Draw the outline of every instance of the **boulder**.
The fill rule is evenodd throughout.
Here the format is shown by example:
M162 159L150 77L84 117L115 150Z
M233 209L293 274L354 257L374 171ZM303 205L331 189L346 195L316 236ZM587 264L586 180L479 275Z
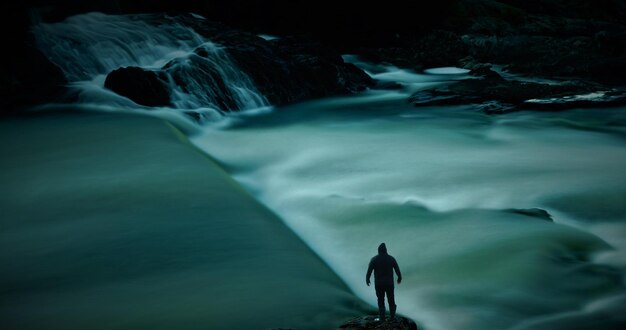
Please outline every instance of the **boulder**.
M301 38L286 38L268 41L253 34L235 29L191 15L182 14L175 16L165 16L153 15L152 24L163 22L174 22L188 26L204 37L223 48L237 68L250 78L257 90L273 105L279 105L333 95L354 93L367 89L375 84L374 80L363 71L350 63L345 63L339 54L317 43ZM171 81L184 92L193 89L197 91L199 84L211 95L212 104L223 111L240 110L233 100L233 96L220 77L217 71L200 58L209 55L200 45L193 56L170 62L156 72L133 68L118 69L109 74L105 87L130 98L139 104L150 106L166 105L170 103L168 88L163 82L165 76L172 77ZM193 75L193 79L186 79Z
M279 105L308 99L341 94L349 94L364 90L374 85L374 80L363 71L352 64L344 62L339 54L324 48L321 44L298 38L285 38L269 41L253 35L238 31L232 31L214 36L210 39L225 46L226 50L240 69L252 79L256 87L272 104Z
M170 91L163 80L164 77L156 72L147 70L137 67L125 67L114 70L107 75L104 86L113 91L132 100L138 104L152 107L159 106L167 106L171 104L170 95Z

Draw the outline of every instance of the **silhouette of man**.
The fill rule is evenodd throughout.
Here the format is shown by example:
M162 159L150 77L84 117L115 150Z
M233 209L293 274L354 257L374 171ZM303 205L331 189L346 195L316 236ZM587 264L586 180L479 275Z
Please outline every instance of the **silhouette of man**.
M378 302L380 321L385 321L385 308L384 299L386 294L388 301L391 319L395 318L396 307L394 295L394 284L393 271L395 270L397 277L397 283L401 284L402 276L399 267L394 257L390 256L387 252L385 243L381 243L378 248L378 254L372 258L369 264L366 276L366 282L367 286L370 286L370 279L372 271L374 271L375 283L375 289Z

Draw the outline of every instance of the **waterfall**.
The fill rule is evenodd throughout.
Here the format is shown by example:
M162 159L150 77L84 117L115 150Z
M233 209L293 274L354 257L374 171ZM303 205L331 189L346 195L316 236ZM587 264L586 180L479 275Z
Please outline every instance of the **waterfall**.
M95 12L71 17L59 23L41 23L34 26L33 30L38 48L54 63L62 69L66 77L79 92L90 94L82 99L89 102L102 102L102 94L111 95L110 91L104 91L104 77L113 70L123 67L134 66L155 71L161 71L169 88L173 108L180 109L214 108L226 111L251 109L269 105L266 98L258 92L251 79L235 65L223 47L211 42L188 27L176 22L175 18L148 14L130 15L109 15ZM94 85L99 92L98 97L90 96L94 94Z

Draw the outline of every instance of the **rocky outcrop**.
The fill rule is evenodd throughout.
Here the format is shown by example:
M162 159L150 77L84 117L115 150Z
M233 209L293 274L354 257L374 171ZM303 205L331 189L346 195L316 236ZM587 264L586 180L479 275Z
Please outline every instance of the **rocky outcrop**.
M465 101L481 104L483 110L490 113L500 113L523 109L557 110L575 107L610 106L624 103L623 93L618 87L624 84L626 73L626 24L623 19L626 14L626 5L623 1L609 0L592 5L584 1L552 0L548 1L490 0L456 0L440 2L445 13L438 15L436 20L424 20L408 29L391 22L376 25L376 33L355 28L349 41L342 33L325 35L308 33L342 51L358 54L368 61L393 64L400 67L418 70L440 66L456 66L468 68L477 76L488 77L486 81L461 83L451 89L453 94L463 89L479 93L478 98L463 92L456 97L437 91L414 96L412 101L434 99L427 102L456 104ZM226 37L230 34L204 27L204 31L224 44L240 66L248 72L262 91L275 103L361 89L369 83L354 70L338 63L337 58L318 44L285 38L269 42L246 39L239 34L236 38ZM565 82L557 85L534 82L498 80L498 76L489 68L493 63L503 66L505 71L536 77L548 77ZM293 86L276 86L273 77L280 77L294 82ZM336 82L343 80L347 83L329 84L330 77L337 77ZM231 42L245 39L245 43Z
M559 83L545 83L504 79L493 71L484 68L480 68L473 72L484 73L483 77L465 80L441 87L437 87L416 92L409 98L410 102L417 106L438 105L454 105L475 104L478 109L490 114L499 114L522 110L550 110L554 111L578 107L601 107L621 105L626 104L626 91L619 89L615 89L594 83L579 81L570 81Z
M154 22L172 20L190 27L200 34L223 48L238 68L251 79L254 86L272 105L278 105L326 96L353 93L364 90L373 85L374 81L364 72L352 64L344 62L339 54L325 48L321 44L297 38L290 38L268 41L253 34L237 30L191 15L179 15L174 17L170 16L155 17ZM107 78L106 87L141 104L151 106L165 105L169 103L169 92L160 77L165 74L172 78L170 82L183 91L195 88L181 75L194 75L193 83L203 85L215 96L213 105L224 111L239 110L229 90L216 72L203 61L197 59L207 56L205 48L200 47L194 51L199 57L190 56L184 59L185 65L176 65L176 59L155 72L135 68L113 71Z
M337 51L326 47L321 43L304 38L289 37L274 39L269 41L249 33L232 29L216 23L187 16L179 16L177 19L194 28L197 32L211 40L225 47L228 53L243 72L250 76L261 93L273 104L283 104L311 98L331 95L353 93L373 86L374 81L360 69L349 63L345 63Z
M349 94L364 90L374 84L373 80L359 68L349 63L345 63L339 55L329 50L325 50L321 44L300 39L290 38L267 41L257 37L242 38L240 33L231 33L227 36L234 38L225 41L226 36L217 36L216 41L226 46L228 52L240 68L251 77L259 91L273 104L283 104L307 99L340 94ZM245 43L239 42L245 39Z
M593 7L588 2L556 0L546 1L489 0L457 0L440 23L419 34L402 34L395 47L365 47L360 50L368 59L380 62L386 62L402 67L416 69L437 66L463 66L463 59L470 57L477 63L501 64L509 71L526 75L591 81L612 86L625 84L626 71L626 20L626 4L622 1L607 0Z
M407 318L398 316L393 319L382 322L378 321L378 318L374 316L365 316L353 319L339 327L338 330L417 330L418 328L415 322Z
M108 74L105 81L105 87L115 92L132 100L138 104L152 107L157 106L165 106L170 105L170 92L167 86L163 81L164 77L153 71L146 70L138 67L127 67L117 69Z
M594 95L560 93L560 89L549 89L556 94L538 93L528 100L540 99L540 102L510 102L494 99L482 102L487 112L498 113L525 107L551 109L604 104L622 104L622 97L615 87L624 84L626 73L626 3L618 0L607 0L596 3L579 0L449 0L437 1L436 9L410 11L408 5L393 0L374 13L366 7L336 4L331 8L307 2L280 1L270 4L251 2L244 5L239 1L209 5L184 1L160 0L151 2L124 1L113 5L106 1L98 1L81 4L57 4L52 1L37 1L45 10L39 12L46 21L58 21L71 14L95 10L114 13L175 11L179 13L192 11L255 32L274 32L284 37L271 41L192 15L155 15L154 24L168 20L177 20L225 47L235 63L251 78L258 89L273 104L283 104L312 98L358 91L372 86L372 80L359 69L342 61L338 53L356 53L371 61L392 63L403 68L420 69L438 66L466 66L469 61L474 66L503 65L507 71L533 76L592 82L601 85L590 91ZM10 46L17 55L7 63L13 63L1 82L3 101L10 100L8 108L42 102L63 93L63 75L40 54ZM22 24L16 30L27 32L29 20L28 5L20 5L21 10L5 10L6 15L14 16L20 12ZM147 95L132 96L145 104L166 104L163 94L154 101ZM10 44L12 35L21 42L24 37L12 29L5 29ZM227 95L218 107L230 107ZM483 76L491 71L479 69L474 72ZM527 84L521 89L541 89ZM34 80L46 76L44 83ZM520 84L510 84L510 88L519 88ZM153 94L159 87L146 91ZM181 90L186 87L179 80ZM493 86L505 87L500 83Z

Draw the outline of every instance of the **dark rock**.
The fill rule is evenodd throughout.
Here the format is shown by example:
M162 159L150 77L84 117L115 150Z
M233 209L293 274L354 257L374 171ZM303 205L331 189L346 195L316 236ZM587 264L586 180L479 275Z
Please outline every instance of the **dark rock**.
M167 86L157 72L147 70L137 67L126 67L117 69L108 74L105 81L104 86L118 94L129 98L138 104L148 106L166 106L170 105L170 92Z
M473 104L477 105L478 109L490 114L496 114L522 110L559 110L577 107L599 107L614 106L626 104L626 92L619 90L600 91L601 85L581 82L567 82L559 84L553 84L508 80L503 79L498 76L496 78L474 79L465 80L443 87L439 87L414 93L408 100L416 106L437 105L454 105Z
M190 27L203 36L222 46L231 58L235 65L251 79L258 91L266 97L271 104L278 105L331 95L348 94L362 91L374 85L375 81L363 71L350 63L345 63L339 54L317 43L300 38L281 38L270 42L253 34L233 29L217 23L189 15L155 17L154 22L172 20ZM225 111L238 110L231 94L215 71L204 62L192 56L183 60L185 65L176 65L176 59L161 69L172 77L175 84L184 91L188 88L184 75L196 75L214 97L216 106ZM133 72L137 78L152 81L152 87L136 94L163 92L153 75L147 76L147 72ZM199 57L208 56L207 52L200 47L195 51ZM165 100L160 98L157 104L162 104ZM138 88L144 83L137 83Z
M545 210L538 208L532 208L528 209L509 209L505 211L509 212L524 215L552 222L553 220L551 215Z
M248 36L242 33L232 35L228 40L224 40L224 36L218 37L216 41L226 46L227 51L240 68L251 77L259 91L273 104L284 104L307 99L340 94L349 94L364 90L374 85L373 79L360 69L350 63L345 63L340 56L326 49L320 44L292 38L285 38L269 42L257 37Z
M545 110L559 110L575 108L603 107L618 106L626 105L626 92L622 90L609 90L607 91L596 91L591 93L575 95L569 95L558 97L550 97L526 100L523 105L524 107L529 108Z
M67 82L61 69L52 63L37 49L29 46L24 49L19 57L11 61L9 65L5 65L4 71L0 78L0 113L7 114L16 113L21 111L21 109L49 102L64 100L67 90L66 86Z
M418 328L415 322L407 318L398 316L391 320L387 320L383 322L377 321L377 317L373 316L366 316L353 319L346 323L340 326L338 329L345 330L417 330Z
M200 47L195 50L195 55L175 59L169 62L162 68L162 72L166 73L177 86L184 92L190 94L200 93L205 95L204 99L211 100L214 106L224 111L233 111L240 110L236 102L235 97L227 85L217 67L210 61L203 60L208 56L208 52L204 47Z
M251 79L256 88L272 105L278 105L331 95L355 93L366 89L374 85L374 80L363 71L350 63L345 63L339 54L324 47L318 43L296 38L281 38L270 42L253 34L241 31L191 15L178 15L174 16L154 15L151 24L173 21L190 27L200 34L223 47L236 66ZM231 92L215 68L201 59L209 55L206 49L199 47L192 56L174 60L165 65L159 72L169 77L185 93L191 89L198 90L196 83L202 86L210 95L213 105L224 111L239 110ZM120 71L116 70L107 77L106 87L143 105L156 106L169 104L169 92L157 73L134 68Z
M626 71L626 26L623 20L615 20L613 16L620 12L624 13L624 5L611 9L588 8L578 3L574 5L563 1L545 1L544 6L530 7L526 2L507 0L505 5L496 5L495 2L461 0L465 5L465 12L460 11L452 14L450 20L457 22L457 26L449 23L450 28L463 31L463 41L468 48L469 54L479 62L499 63L508 65L511 71L536 76L586 79L605 84L618 85L623 84ZM464 24L458 24L459 19L453 16L464 14ZM554 7L548 11L546 3ZM599 9L603 14L593 12Z
M473 64L490 63L508 66L511 72L540 77L560 77L569 79L586 80L611 86L620 86L626 84L626 14L626 2L607 0L597 7L583 1L570 2L563 0L539 1L503 0L498 1L484 0L457 0L436 26L404 38L392 47L365 47L357 52L370 61L378 63L389 63L403 68L416 69L441 66L459 66L472 70L471 75L493 77L497 74L485 66L473 68L467 67L467 58L471 57Z
M496 72L492 70L492 65L488 63L483 63L477 62L471 55L459 60L460 67L466 69L470 70L469 74L473 76L488 78L493 79L501 79L502 77Z
M453 31L439 30L433 30L417 42L414 47L414 60L426 67L456 66L459 60L469 55L470 50L463 40L461 35Z
M44 19L58 20L70 14L95 10L118 13L163 11L194 12L257 32L281 35L280 39L268 42L251 33L245 33L214 22L187 15L162 16L155 20L176 19L226 48L235 61L251 78L272 104L281 104L317 97L357 91L373 86L374 82L361 71L342 62L337 53L355 53L370 61L418 70L440 66L459 66L469 68L471 75L493 79L499 78L488 63L504 65L512 72L528 75L593 81L612 87L625 84L626 68L626 2L617 0L605 0L598 2L558 0L445 0L429 5L429 10L409 11L410 5L395 1L386 5L387 14L360 6L333 4L332 9L309 2L281 0L264 3L237 0L221 2L213 1L208 2L163 0L149 2L132 0L112 3L105 1L60 4L43 0L36 4L53 9L39 12ZM506 112L511 104L517 109L537 105L511 102L505 98L485 107L487 112ZM319 42L309 42L301 36L312 37ZM462 59L472 58L471 68ZM552 97L539 92L536 97ZM298 38L284 37L298 33ZM321 44L334 46L332 51ZM511 88L521 87L512 83Z
M469 49L462 39L461 35L453 31L438 30L438 29L407 41L403 45L394 47L377 47L361 48L356 52L366 60L376 63L388 63L401 67L419 70L431 67L457 66L459 59L469 56Z
M469 72L470 75L475 76L483 77L493 79L498 79L502 78L499 74L491 69L491 65L483 65L485 66L480 66L473 69Z
M61 101L67 99L67 82L61 69L49 61L35 46L34 36L30 30L31 18L27 2L4 1L0 6L0 20L3 24L0 33L5 51L0 55L3 65L0 76L0 114L16 114L27 108L48 102Z

